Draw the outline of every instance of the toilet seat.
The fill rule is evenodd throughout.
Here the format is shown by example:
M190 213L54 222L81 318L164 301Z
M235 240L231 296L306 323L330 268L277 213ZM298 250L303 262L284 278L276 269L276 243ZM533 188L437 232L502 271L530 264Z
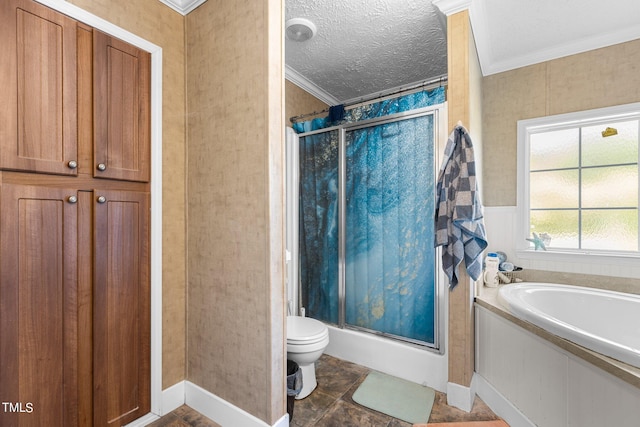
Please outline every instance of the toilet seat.
M296 397L298 400L306 397L316 388L317 384L315 372L315 364L321 356L329 343L329 328L322 322L311 318L296 316L287 316L286 344L287 352L287 358L295 362L299 365L303 378L303 386L301 391Z
M294 316L287 316L287 343L293 345L308 345L323 341L328 337L328 330L327 326L318 320L306 317Z

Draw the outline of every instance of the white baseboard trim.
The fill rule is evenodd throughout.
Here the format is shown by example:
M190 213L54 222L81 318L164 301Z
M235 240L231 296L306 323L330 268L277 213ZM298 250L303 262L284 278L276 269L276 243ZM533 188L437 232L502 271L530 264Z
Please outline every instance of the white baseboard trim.
M144 416L141 417L128 424L125 425L125 427L141 427L146 426L151 423L158 420L160 417L157 415L150 412Z
M474 376L474 380L476 384L476 390L478 395L493 411L495 413L502 418L512 427L535 427L535 424L532 422L486 380L482 376L475 372Z
M199 412L224 427L233 427L242 425L248 427L289 427L289 421L288 414L285 414L272 426L241 409L196 385L186 380L177 383L170 387L162 391L162 415L166 415L181 406L185 404ZM149 414L126 427L135 427L147 425L159 418L157 415Z
M453 406L467 412L471 412L476 393L475 386L475 373L470 386L470 387L463 386L455 383L447 382L447 403L449 406Z
M188 381L185 381L185 390L186 404L197 411L206 416L223 427L233 427L237 426L250 427L289 427L289 419L286 413L272 426L243 410L235 406L202 388Z
M162 411L161 415L165 415L171 412L181 406L185 404L186 400L185 393L185 381L181 381L169 387L162 392Z

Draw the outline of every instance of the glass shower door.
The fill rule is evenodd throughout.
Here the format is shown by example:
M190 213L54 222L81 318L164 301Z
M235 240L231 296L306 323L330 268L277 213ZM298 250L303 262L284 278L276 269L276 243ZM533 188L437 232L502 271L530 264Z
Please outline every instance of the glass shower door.
M435 183L434 154L434 114L429 114L408 119L404 118L378 124L346 130L345 237L345 325L390 335L411 341L430 344L435 344L436 291L434 235Z
M359 329L437 348L436 254L434 244L435 181L435 111L396 115L390 119L375 119L355 124L307 132L299 135L299 262L300 302L308 316L339 326Z
M305 307L307 315L316 319L335 324L339 324L339 294L338 263L339 259L338 212L338 197L339 131L335 129L331 131L315 132L299 138L299 171L300 177L299 200L299 245L301 296L301 305Z

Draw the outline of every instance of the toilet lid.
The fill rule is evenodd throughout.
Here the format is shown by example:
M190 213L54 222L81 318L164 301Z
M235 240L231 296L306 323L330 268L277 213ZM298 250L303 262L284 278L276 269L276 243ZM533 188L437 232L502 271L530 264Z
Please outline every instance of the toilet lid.
M320 321L311 318L298 316L287 316L287 340L289 343L299 341L305 342L314 341L321 339L328 334L328 328Z

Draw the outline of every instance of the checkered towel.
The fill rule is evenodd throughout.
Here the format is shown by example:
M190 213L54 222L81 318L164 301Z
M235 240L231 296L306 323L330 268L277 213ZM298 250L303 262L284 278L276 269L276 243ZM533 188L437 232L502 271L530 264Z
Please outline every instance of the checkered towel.
M435 217L435 246L443 246L442 255L443 268L448 277L451 290L458 284L459 266L464 258L467 272L472 279L477 280L482 272L482 252L487 246L486 234L483 222L482 206L479 197L476 179L475 163L472 144L469 134L463 126L458 125L450 135L445 150L443 162L439 174L437 186L437 203Z

